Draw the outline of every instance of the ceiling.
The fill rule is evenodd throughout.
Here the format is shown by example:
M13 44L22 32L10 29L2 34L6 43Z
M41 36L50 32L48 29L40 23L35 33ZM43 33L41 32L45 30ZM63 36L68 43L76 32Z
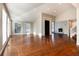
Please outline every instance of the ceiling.
M79 8L79 3L73 3L72 5L77 8Z
M31 22L37 19L40 14L41 13L45 13L56 16L65 11L71 8L75 8L74 7L72 4L68 3L7 3L6 5L11 16L12 20L19 21L17 20L22 21L24 21Z

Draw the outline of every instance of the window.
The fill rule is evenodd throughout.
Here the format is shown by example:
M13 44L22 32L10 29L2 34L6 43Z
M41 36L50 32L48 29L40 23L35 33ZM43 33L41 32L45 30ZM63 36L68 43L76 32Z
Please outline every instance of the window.
M3 32L2 30L3 36L3 45L7 39L7 15L4 9L2 11L2 28Z
M14 30L15 34L30 34L31 32L31 23L27 23L23 22L24 23L17 22L15 24L14 22L14 27L15 29Z
M24 23L24 30L23 28L24 33L29 34L30 34L31 30L31 24L29 23Z

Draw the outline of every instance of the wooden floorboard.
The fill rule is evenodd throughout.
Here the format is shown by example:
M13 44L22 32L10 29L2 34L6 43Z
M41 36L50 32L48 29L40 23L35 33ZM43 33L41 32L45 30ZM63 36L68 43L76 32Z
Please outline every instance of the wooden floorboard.
M11 37L6 48L4 52L4 56L78 56L79 54L79 49L76 45L75 41L73 39L69 39L66 35L54 35L53 37L53 34L50 38L49 36L47 37L43 37L41 38L37 36L29 35L15 35L17 36L12 36L12 39Z

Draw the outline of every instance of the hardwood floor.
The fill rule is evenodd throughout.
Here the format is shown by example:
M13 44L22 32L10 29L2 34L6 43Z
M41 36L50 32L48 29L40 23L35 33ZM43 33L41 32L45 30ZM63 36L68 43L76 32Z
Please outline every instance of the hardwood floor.
M47 37L39 38L38 36L28 35L30 36L24 35L18 35L16 36L12 36L14 37L10 38L10 41L9 41L4 53L4 56L74 56L79 55L79 48L78 48L73 40L68 38L66 35L57 35L53 36L53 34L51 37Z

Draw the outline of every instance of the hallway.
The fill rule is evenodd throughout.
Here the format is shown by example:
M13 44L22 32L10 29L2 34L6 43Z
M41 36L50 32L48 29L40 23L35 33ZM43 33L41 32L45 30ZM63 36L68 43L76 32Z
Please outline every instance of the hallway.
M63 56L67 56L72 55L70 56L75 55L79 55L79 53L76 46L74 41L73 40L68 38L66 35L62 35L60 36L56 34L55 33L55 38L53 37L45 37L39 38L38 36L28 35L29 36L25 35L20 35L12 36L12 39L11 37L6 48L3 55L10 56L61 56L59 55Z

